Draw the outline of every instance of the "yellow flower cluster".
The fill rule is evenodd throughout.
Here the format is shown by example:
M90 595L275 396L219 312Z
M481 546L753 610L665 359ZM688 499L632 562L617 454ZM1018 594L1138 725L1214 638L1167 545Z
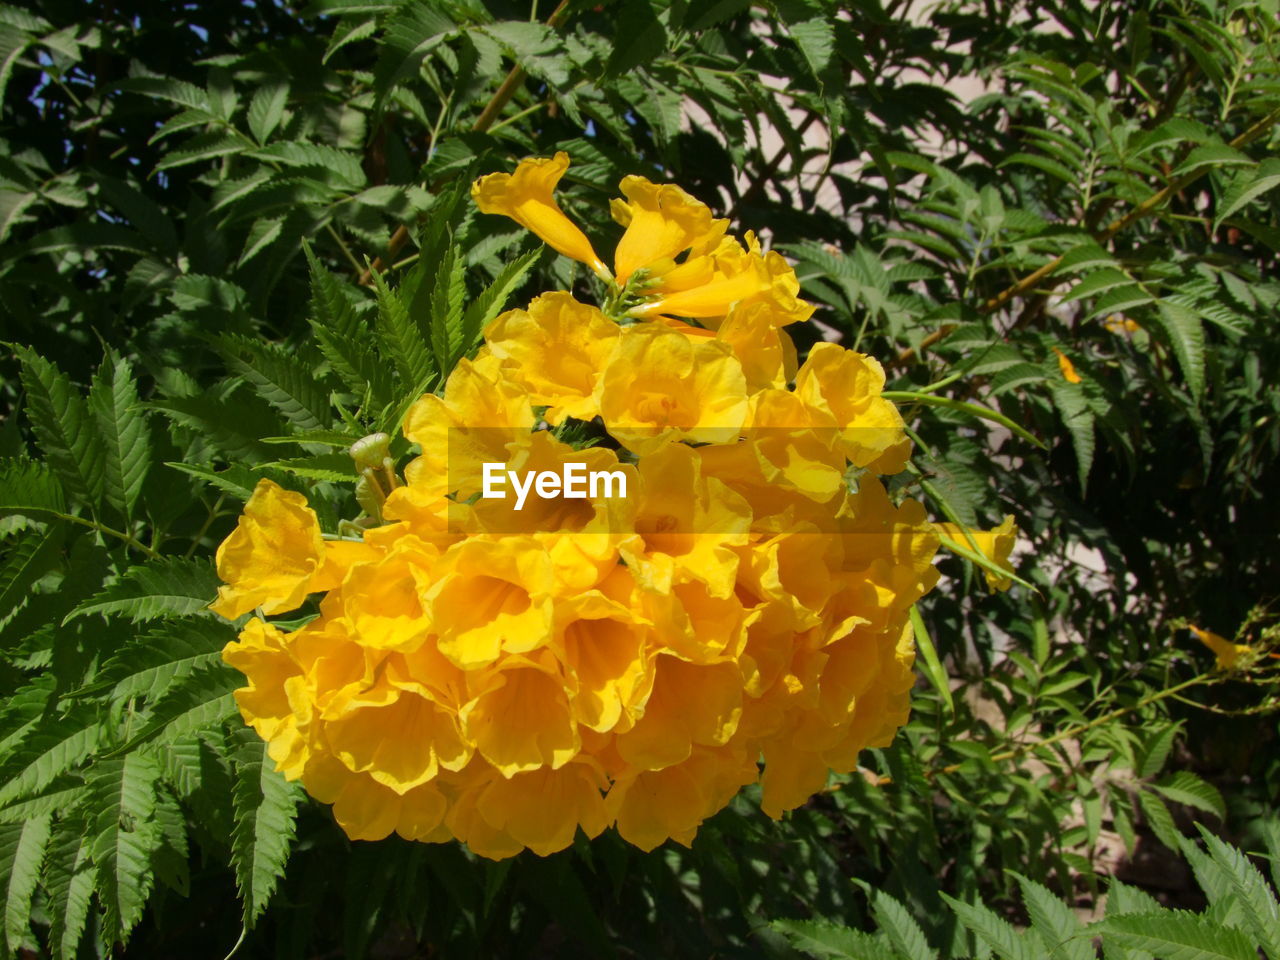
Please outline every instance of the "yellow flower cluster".
M285 775L328 804L351 838L460 839L482 856L504 859L527 847L544 856L612 826L645 851L671 838L684 843L744 785L762 780L764 810L776 818L824 787L829 771L852 772L862 748L887 745L908 714L914 650L908 609L938 579L931 562L939 541L918 502L893 503L877 476L901 471L910 448L877 361L832 344L818 344L799 368L785 327L811 313L785 260L726 234L726 223L679 188L628 176L612 212L625 229L610 270L552 196L569 160L562 154L479 180L472 192L482 210L513 217L559 251L588 264L609 290L600 308L555 291L494 320L476 357L459 362L441 394L422 397L405 417L403 432L421 451L382 505L381 523L356 539L326 539L303 497L262 480L216 560L224 585L214 608L227 618L296 610L309 594L324 593L317 617L288 633L257 616L223 655L249 679L237 702ZM518 511L510 500L478 497L482 463L558 472L569 462L626 475L627 497L535 498ZM571 445L567 427L596 432L597 445Z

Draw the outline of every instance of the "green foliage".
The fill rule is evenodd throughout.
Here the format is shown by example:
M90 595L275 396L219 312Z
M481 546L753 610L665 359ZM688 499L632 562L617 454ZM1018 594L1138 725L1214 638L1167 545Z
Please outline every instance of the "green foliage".
M0 609L0 871L8 955L224 956L244 930L239 956L388 955L401 946L433 955L604 956L1024 957L1084 960L1100 937L1106 958L1277 956L1275 890L1280 830L1266 812L1280 791L1273 660L1280 410L1280 349L1272 332L1280 300L1277 21L1274 0L1094 4L946 1L924 18L899 1L666 2L538 4L315 0L307 4L195 4L155 14L136 5L0 4ZM683 847L641 855L610 834L552 858L485 864L453 845L348 844L325 809L283 779L235 712L236 674L220 658L235 629L206 611L218 587L211 560L260 477L306 493L328 533L363 510L346 446L373 431L395 433L410 404L474 351L487 324L535 290L591 291L592 277L500 218L474 215L466 191L472 177L563 148L573 159L560 201L606 254L615 231L605 203L627 173L676 182L792 259L821 327L792 329L800 355L824 335L878 357L919 444L892 492L924 499L933 516L984 528L1013 512L1023 533L1013 591L986 596L981 557L959 539L939 566L949 580L912 617L925 673L905 732L781 824L766 820L751 790ZM1161 905L1138 865L1155 856L1186 862L1204 898L1191 912ZM1246 665L1221 671L1180 625L1208 626L1257 652ZM1270 854L1271 885L1255 862L1218 836ZM1071 907L1096 905L1106 889L1106 915L1090 926Z
M958 950L929 945L901 902L881 891L872 892L873 916L879 929L874 934L816 920L774 920L771 926L806 956L829 960L919 960L944 956L955 959L993 955L1000 960L1088 960L1097 956L1093 941L1100 939L1105 957L1133 958L1150 955L1173 960L1254 960L1260 955L1276 958L1275 931L1279 905L1275 894L1242 851L1206 833L1207 855L1191 844L1190 850L1201 856L1236 890L1249 889L1250 895L1239 917L1215 917L1213 907L1219 902L1212 886L1205 886L1211 909L1201 914L1165 907L1113 880L1104 917L1088 924L1045 887L1017 874L1028 924L1015 924L982 904L971 904L942 895L948 907L973 943Z

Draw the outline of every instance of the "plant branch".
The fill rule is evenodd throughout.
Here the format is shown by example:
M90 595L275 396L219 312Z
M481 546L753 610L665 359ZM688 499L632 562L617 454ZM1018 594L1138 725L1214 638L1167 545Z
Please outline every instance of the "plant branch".
M472 127L473 132L486 132L523 83L526 77L524 69L517 64L509 72ZM402 223L392 235L384 252L386 261L392 260L409 238L409 228ZM369 286L375 273L384 268L384 256L378 256L360 274L358 283ZM551 27L559 26L569 5L569 0L561 0L546 22Z

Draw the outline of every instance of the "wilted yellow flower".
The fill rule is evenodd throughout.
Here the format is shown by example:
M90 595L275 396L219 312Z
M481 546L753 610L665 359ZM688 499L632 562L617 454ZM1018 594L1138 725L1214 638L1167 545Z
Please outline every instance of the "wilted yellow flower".
M1081 382L1081 378L1075 369L1074 365L1064 352L1054 346L1052 351L1056 354L1059 368L1063 377L1067 382L1075 384Z
M1001 568L1013 573L1014 569L1009 560L1018 533L1014 517L1008 514L998 527L986 531L966 528L950 523L940 523L935 525L940 532L961 546L972 549L969 537L977 544L978 552ZM1006 591L1012 586L1013 580L984 569L984 574L989 588L999 591Z

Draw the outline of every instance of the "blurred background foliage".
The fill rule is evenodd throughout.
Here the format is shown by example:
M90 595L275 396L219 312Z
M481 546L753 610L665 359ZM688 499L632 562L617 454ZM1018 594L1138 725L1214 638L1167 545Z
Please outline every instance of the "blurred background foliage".
M240 957L619 956L1094 957L1230 957L1277 956L1267 882L1229 842L1263 860L1280 856L1276 597L1280 428L1280 260L1280 30L1275 0L836 2L832 0L633 0L511 4L495 0L331 0L156 4L47 0L0 7L0 649L0 872L6 924L0 951L23 956L223 956L238 940ZM935 517L988 528L1011 512L1024 533L1013 559L1026 586L989 596L980 571L955 557L918 617L938 656L923 662L912 721L893 745L780 824L763 817L750 790L702 830L693 846L641 854L610 834L549 859L479 862L457 846L349 843L320 807L275 775L229 699L240 678L217 660L232 628L201 613L215 588L211 557L260 475L306 492L328 530L357 513L349 441L396 424L407 402L439 382L491 315L532 290L584 287L589 279L500 218L475 217L464 191L471 178L561 149L574 159L561 200L595 237L617 234L605 202L629 172L678 183L791 257L818 312L799 348L825 336L881 358L918 438L917 456L896 490L925 499ZM976 411L997 411L1042 442L1033 444Z

